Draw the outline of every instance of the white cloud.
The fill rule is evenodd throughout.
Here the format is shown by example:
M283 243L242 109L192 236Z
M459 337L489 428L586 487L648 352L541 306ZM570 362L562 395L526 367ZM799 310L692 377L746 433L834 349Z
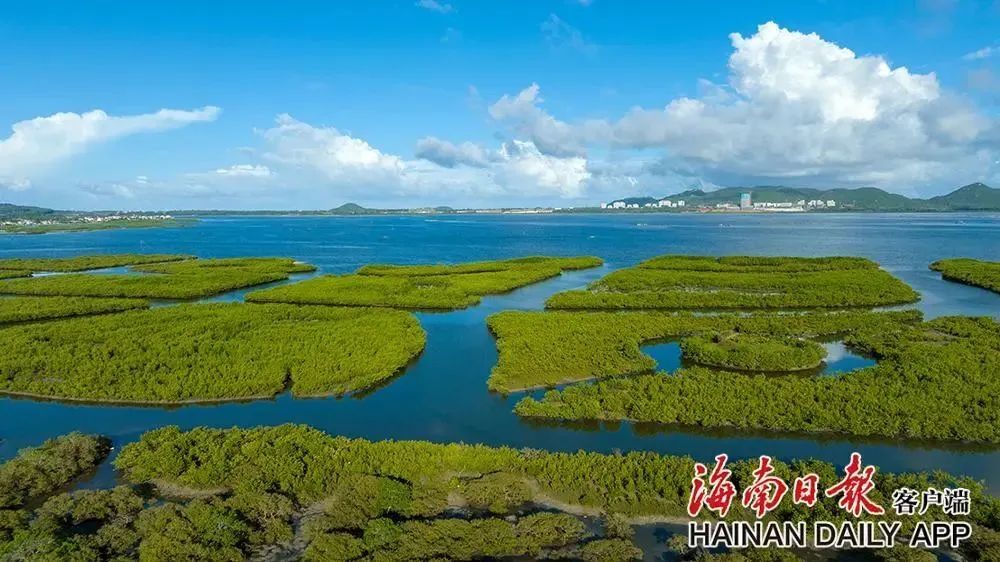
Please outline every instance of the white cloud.
M269 147L264 157L286 166L310 169L320 172L333 182L371 184L395 184L405 171L405 164L399 157L381 152L363 140L343 133L334 128L313 126L295 119L286 113L277 117L276 126L262 133Z
M216 120L220 110L216 107L208 106L200 109L189 110L162 109L154 113L128 116L112 116L101 110L95 110L80 114L65 112L18 122L12 126L12 135L0 141L0 181L20 185L29 181L32 175L45 171L48 167L81 153L94 145L134 134L170 130L193 123Z
M966 54L961 58L964 60L980 60L989 58L994 56L1000 54L1000 47L992 46L988 46Z
M444 14L454 11L454 7L450 4L433 0L418 0L415 4L415 6L431 11L433 11Z
M515 96L504 95L499 100L489 107L489 114L495 120L512 124L517 135L529 138L539 149L548 154L565 156L583 154L586 139L582 134L581 127L570 125L556 119L544 111L539 105L544 101L539 94L540 89L537 83L533 83Z
M415 156L435 163L448 168L453 168L459 165L464 165L474 167L486 167L492 158L485 149L471 142L466 142L457 145L434 137L426 137L417 141Z
M218 168L213 173L218 176L238 178L271 178L274 174L271 169L266 166L249 164L241 164L237 165L233 165L227 168Z
M532 140L544 152L552 154L581 154L587 146L596 144L614 148L663 148L679 166L728 183L790 179L788 183L819 182L846 184L872 183L896 187L953 178L983 177L990 172L983 164L991 159L982 152L997 150L985 142L997 125L960 100L943 92L934 73L916 74L903 67L893 68L880 56L860 56L814 35L790 31L770 22L760 26L753 36L730 35L734 50L729 60L729 84L710 87L701 83L705 96L673 99L662 109L634 109L616 121L590 121L571 124L556 119L541 109L538 85L533 84L515 97L503 96L489 113Z
M417 160L383 152L361 139L330 127L316 127L282 114L274 127L261 133L267 145L263 156L269 163L300 177L298 183L320 185L345 197L361 196L370 199L396 197L434 199L462 197L482 198L504 196L526 198L572 198L581 196L589 175L586 158L578 156L563 157L544 154L531 142L515 140L502 144L498 150L488 150L472 143L455 144L432 137L421 139L417 147Z
M532 142L514 140L503 144L499 152L499 161L494 170L497 182L503 186L516 191L530 190L539 195L555 195L565 198L577 198L584 194L584 183L591 175L587 168L587 159L578 156L560 157L542 154Z

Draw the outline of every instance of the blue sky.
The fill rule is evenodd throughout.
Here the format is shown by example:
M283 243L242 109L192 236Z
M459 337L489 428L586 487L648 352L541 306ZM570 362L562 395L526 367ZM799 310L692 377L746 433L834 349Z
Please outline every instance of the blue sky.
M328 208L350 200L372 205L577 205L633 194L665 195L692 186L774 184L840 187L874 185L910 195L934 195L973 181L999 182L1000 1L837 2L833 1L686 3L613 1L491 2L421 0L381 2L25 2L6 5L0 20L0 201L74 208Z

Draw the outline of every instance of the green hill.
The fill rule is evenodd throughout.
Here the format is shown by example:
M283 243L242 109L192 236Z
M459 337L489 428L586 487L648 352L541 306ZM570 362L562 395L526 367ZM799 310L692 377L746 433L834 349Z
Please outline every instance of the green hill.
M0 220L23 219L34 219L50 217L62 214L61 212L46 208L29 206L23 206L6 203L0 203Z
M329 213L339 215L359 215L372 214L372 211L355 203L345 203L345 204L330 210Z
M941 205L953 210L995 210L1000 209L1000 189L994 189L982 183L974 183L962 187L946 195L932 198L926 201L931 205Z

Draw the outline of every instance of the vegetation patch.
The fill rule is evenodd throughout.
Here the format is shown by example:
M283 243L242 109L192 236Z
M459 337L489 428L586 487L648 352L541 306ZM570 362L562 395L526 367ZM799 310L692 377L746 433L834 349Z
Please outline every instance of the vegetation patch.
M631 268L616 271L590 285L587 289L562 292L551 297L545 305L551 309L661 309L684 310L844 308L880 306L915 302L920 296L908 286L867 259L844 257L808 258L773 257L746 257L660 256Z
M598 378L651 372L655 366L654 360L640 350L640 345L651 341L725 332L781 338L796 337L819 338L852 333L866 326L875 329L919 322L921 317L918 311L880 313L855 312L797 314L709 315L681 314L647 311L623 312L585 312L553 311L537 312L505 311L488 318L488 326L497 339L499 359L487 383L492 391L509 392Z
M861 325L846 336L845 343L880 359L877 365L834 377L779 377L741 373L724 373L703 368L681 369L670 376L650 375L617 378L547 392L541 400L526 397L514 408L520 416L566 420L628 420L682 424L703 427L730 427L790 431L842 432L855 435L988 442L1000 442L1000 345L1000 324L990 318L942 317L925 323L883 322ZM605 353L586 355L585 366L592 367L600 357L616 355L602 342L596 345Z
M641 554L632 542L628 518L670 521L684 520L694 460L645 452L610 455L586 452L566 453L412 441L371 441L330 436L302 425L249 429L161 428L126 446L114 463L130 485L52 495L39 506L0 508L0 557L5 559L140 560L242 560L269 557L314 560L395 560L539 558L597 561L635 559ZM977 527L962 553L970 559L982 559L996 544L1000 499L989 496L980 483L943 473L891 474L879 472L869 497L887 507L893 491L903 486L915 489L963 487L971 490L971 516L965 517ZM543 503L555 500L577 512L605 513L604 531L591 531L567 512L532 511L508 502L504 482L522 482L532 501ZM789 494L772 514L777 520L843 520L846 513L835 505L838 498L821 497L813 508L793 504ZM808 473L817 473L823 486L840 480L840 467L813 461L774 462L775 475L787 481ZM478 500L497 508L485 515L455 508L467 504L467 482L492 476L491 484L474 491ZM741 490L751 484L756 461L731 461L732 481ZM38 465L65 464L67 458L89 458L93 456L51 447L63 437L41 447L56 456ZM903 535L918 521L951 519L937 506L924 513L904 518ZM182 500L159 493L158 486L207 492L194 499ZM736 501L727 519L755 518ZM7 474L29 454L0 466L0 474ZM36 501L56 491L48 486Z
M82 232L131 228L179 227L192 225L195 221L191 219L120 219L118 220L108 220L101 222L65 222L46 224L29 224L23 225L9 224L0 226L0 233L21 234L44 234L56 232Z
M577 270L595 267L602 265L603 261L598 258L587 256L565 257L529 256L505 260L470 262L457 264L415 265L369 264L358 269L357 274L368 275L417 276L450 275L472 273L485 273L503 271L524 267L555 267L561 270Z
M191 299L204 297L246 287L287 279L291 273L313 271L315 267L287 258L228 258L222 259L187 260L164 263L150 263L132 266L132 271L148 275L125 274L99 275L81 273L0 281L0 293L45 296L78 296L101 297L177 299ZM115 256L106 256L107 261L93 260L88 263L112 263ZM80 262L75 265L80 268L85 262Z
M984 288L1000 294L1000 262L984 261L966 258L956 258L936 261L930 265L930 269L941 272L943 278L948 280Z
M79 400L166 403L268 397L280 392L290 383L292 393L298 396L337 394L369 388L394 376L424 348L425 334L414 316L401 311L268 305L216 304L208 305L184 305L4 328L2 334L4 345L0 352L0 392Z
M22 258L0 259L0 270L26 270L32 272L76 272L95 269L178 261L193 259L194 256L174 254L101 254L97 255L84 255L67 258Z
M0 298L0 324L22 322L117 312L148 307L148 301L137 299L89 298L79 297L11 297L9 298Z
M786 372L813 369L820 366L826 354L825 349L815 342L795 337L778 338L774 337L730 332L687 337L680 342L684 359L702 365L742 371L777 372Z
M559 275L563 271L599 266L601 259L590 257L551 258L547 257L529 257L519 259L451 265L422 265L414 266L372 265L363 267L354 274L338 276L322 276L297 283L251 293L245 298L249 302L271 302L347 306L370 306L415 309L450 309L463 308L477 304L482 296L503 293Z
M245 558L267 543L303 543L306 560L386 559L395 560L503 558L517 556L626 561L638 555L621 516L668 521L685 519L693 459L643 452L609 455L588 452L558 453L412 441L371 441L330 436L305 426L286 425L272 428L196 429L184 432L173 426L153 431L123 449L115 463L130 483L161 482L194 489L225 490L222 494L180 505L170 502L143 510L127 528L133 530L128 548L147 557L200 553L202 558ZM491 475L526 482L533 501L544 502L554 498L579 511L609 514L603 534L593 534L566 513L531 513L506 502L507 492L500 485L478 489L479 499L501 507L487 516L455 511L456 502L466 503L463 487L471 480ZM968 487L972 494L971 521L978 526L976 533L990 533L998 524L995 515L1000 509L1000 499L990 497L979 483L938 472L931 474L878 474L871 499L888 506L896 488ZM836 506L837 498L821 498L813 508L793 504L789 494L772 515L779 520L844 520L845 512ZM841 478L841 468L811 460L775 463L776 475L788 481L807 473L817 473L822 484L829 485ZM756 460L730 462L734 484L741 490L752 482ZM925 514L904 518L910 529L916 521L949 519L935 506ZM755 518L736 501L728 519ZM95 535L127 536L100 530ZM76 540L64 534L58 541Z
M110 444L105 438L77 433L72 433L46 441L42 446L20 450L16 457L0 465L0 515L5 510L20 508L31 500L56 491L95 467L104 460L110 451Z

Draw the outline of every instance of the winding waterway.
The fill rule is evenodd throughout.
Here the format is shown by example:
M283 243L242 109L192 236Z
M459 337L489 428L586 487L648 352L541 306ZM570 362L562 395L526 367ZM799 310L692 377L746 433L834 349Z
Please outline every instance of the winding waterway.
M490 314L507 309L541 309L546 298L557 291L580 287L614 270L660 254L858 255L872 258L920 292L924 298L916 306L928 317L955 314L1000 316L1000 295L943 280L926 266L939 258L962 256L996 260L1000 254L1000 216L993 214L887 215L861 214L791 216L702 215L346 217L210 217L191 227L0 237L0 257L65 256L87 253L136 252L192 253L202 257L289 256L319 266L320 272L343 273L372 262L409 263L454 262L540 254L601 256L608 263L602 268L572 273L504 295L485 298L480 306L448 313L418 313L428 336L425 352L399 378L362 396L297 400L286 394L271 400L171 408L72 404L0 397L0 458L10 458L18 449L73 430L109 435L118 448L150 429L164 425L225 427L304 423L334 434L373 439L419 439L573 451L579 449L602 451L650 450L709 459L721 451L740 458L768 454L784 459L814 457L842 465L855 449L886 471L941 469L985 480L993 493L1000 493L1000 447L946 443L859 439L840 435L796 435L625 424L559 425L520 420L510 412L520 394L505 397L487 392L486 380L498 355L484 321ZM113 485L115 473L107 462L85 486ZM678 360L667 347L658 358L661 364ZM210 300L241 300L244 290ZM861 366L863 359L849 357L845 369Z

